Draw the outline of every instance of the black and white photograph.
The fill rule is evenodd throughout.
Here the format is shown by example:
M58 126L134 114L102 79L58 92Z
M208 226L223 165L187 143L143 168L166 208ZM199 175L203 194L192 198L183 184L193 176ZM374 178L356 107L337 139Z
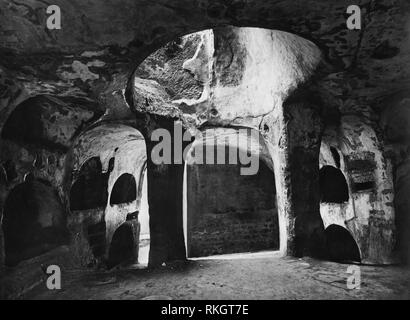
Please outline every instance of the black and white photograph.
M410 300L410 0L0 0L0 300L139 300L137 306L156 306L146 310L152 319L205 319L255 316L257 309L251 301L296 300Z

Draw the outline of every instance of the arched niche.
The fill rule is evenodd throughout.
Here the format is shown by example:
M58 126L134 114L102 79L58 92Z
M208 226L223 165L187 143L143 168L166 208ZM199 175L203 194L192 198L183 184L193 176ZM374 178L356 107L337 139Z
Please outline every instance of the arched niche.
M138 261L139 243L139 236L140 230L138 220L133 219L125 222L118 227L114 234L110 245L108 259L107 264L109 268L111 268L121 264L128 263L133 263Z
M320 187L321 197L321 202L330 203L343 203L349 201L349 194L348 185L344 175L343 174L340 169L338 169L332 166L324 166L320 169L319 176Z
M13 266L24 260L40 255L58 246L68 242L68 233L66 227L66 215L60 199L56 190L48 183L38 180L32 180L16 186L9 194L5 202L4 209L4 213L2 226L4 234L5 252L5 261L6 265Z
M85 162L81 168L77 178L70 190L70 208L72 211L96 209L97 208L105 207L107 203L108 193L108 173L102 173L102 165L99 157L93 157Z
M77 108L61 100L51 96L43 95L39 95L28 99L17 106L9 116L2 129L1 136L4 139L10 140L20 144L32 144L51 149L67 150L71 144L71 140L75 135L76 131L86 122L91 120L95 112L81 108Z
M137 188L136 181L133 175L126 173L120 176L116 181L113 187L110 198L110 206L130 203L136 200L137 196Z
M325 230L327 257L330 260L340 262L361 262L361 257L359 248L353 237L348 230L338 225L332 225L328 226Z

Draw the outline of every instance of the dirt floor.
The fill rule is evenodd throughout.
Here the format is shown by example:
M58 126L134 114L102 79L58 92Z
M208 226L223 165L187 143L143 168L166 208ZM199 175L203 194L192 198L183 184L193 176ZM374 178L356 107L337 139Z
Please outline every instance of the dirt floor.
M44 283L26 294L23 299L137 299L170 299L174 300L191 299L338 299L410 299L410 269L399 267L360 266L361 278L361 289L348 290L346 285L347 279L350 275L347 271L349 265L320 261L309 258L300 259L279 257L275 252L265 253L222 256L176 263L155 270L141 269L135 266L106 272L62 271L62 290L49 291Z

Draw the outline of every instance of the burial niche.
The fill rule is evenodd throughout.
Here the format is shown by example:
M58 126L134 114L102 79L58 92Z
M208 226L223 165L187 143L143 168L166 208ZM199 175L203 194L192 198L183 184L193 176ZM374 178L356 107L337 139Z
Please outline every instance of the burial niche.
M360 251L358 247L356 242L348 230L340 226L333 224L326 228L325 233L327 254L327 258L332 261L341 262L360 262L361 260Z
M108 179L109 173L102 173L102 165L99 157L93 157L84 163L76 180L71 189L70 196L70 207L72 211L81 210L87 210L105 207L107 203L108 193Z
M112 268L118 265L123 264L130 263L128 264L134 263L138 261L139 243L139 236L140 230L138 220L133 218L120 225L113 235L111 243L109 250L109 255L107 264L108 268Z
M137 189L136 182L134 176L130 174L126 173L120 176L115 183L111 193L110 202L110 206L123 204L130 203L136 200L137 194L136 195Z
M321 198L321 202L330 203L343 203L349 201L349 195L348 186L345 178L341 170L331 166L325 166L320 169L319 175Z
M68 243L68 233L66 229L66 224L65 213L59 197L56 190L47 183L42 181L32 180L16 186L10 193L6 200L4 208L3 227L5 247L5 263L9 266L13 266L24 260L40 255L60 245Z

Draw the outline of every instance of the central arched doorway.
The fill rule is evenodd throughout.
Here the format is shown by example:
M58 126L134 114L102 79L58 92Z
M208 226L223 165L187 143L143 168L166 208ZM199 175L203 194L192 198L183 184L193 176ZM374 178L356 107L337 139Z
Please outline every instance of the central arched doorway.
M185 200L185 233L188 258L202 257L215 255L279 250L279 225L276 198L275 178L272 168L272 159L268 163L262 160L268 155L251 155L252 150L259 149L262 153L267 151L259 143L248 138L247 133L240 132L236 129L227 129L217 128L203 131L206 139L196 141L192 148L192 154L188 156L185 174L184 196ZM244 175L243 166L240 162L233 163L236 156L240 157L240 153L253 157L257 162L254 174ZM209 154L203 163L195 163L193 154L202 152L203 148L209 148L215 142L214 163L209 163ZM218 163L222 152L225 156L226 164ZM251 128L244 131L251 132ZM239 144L233 142L238 140Z

